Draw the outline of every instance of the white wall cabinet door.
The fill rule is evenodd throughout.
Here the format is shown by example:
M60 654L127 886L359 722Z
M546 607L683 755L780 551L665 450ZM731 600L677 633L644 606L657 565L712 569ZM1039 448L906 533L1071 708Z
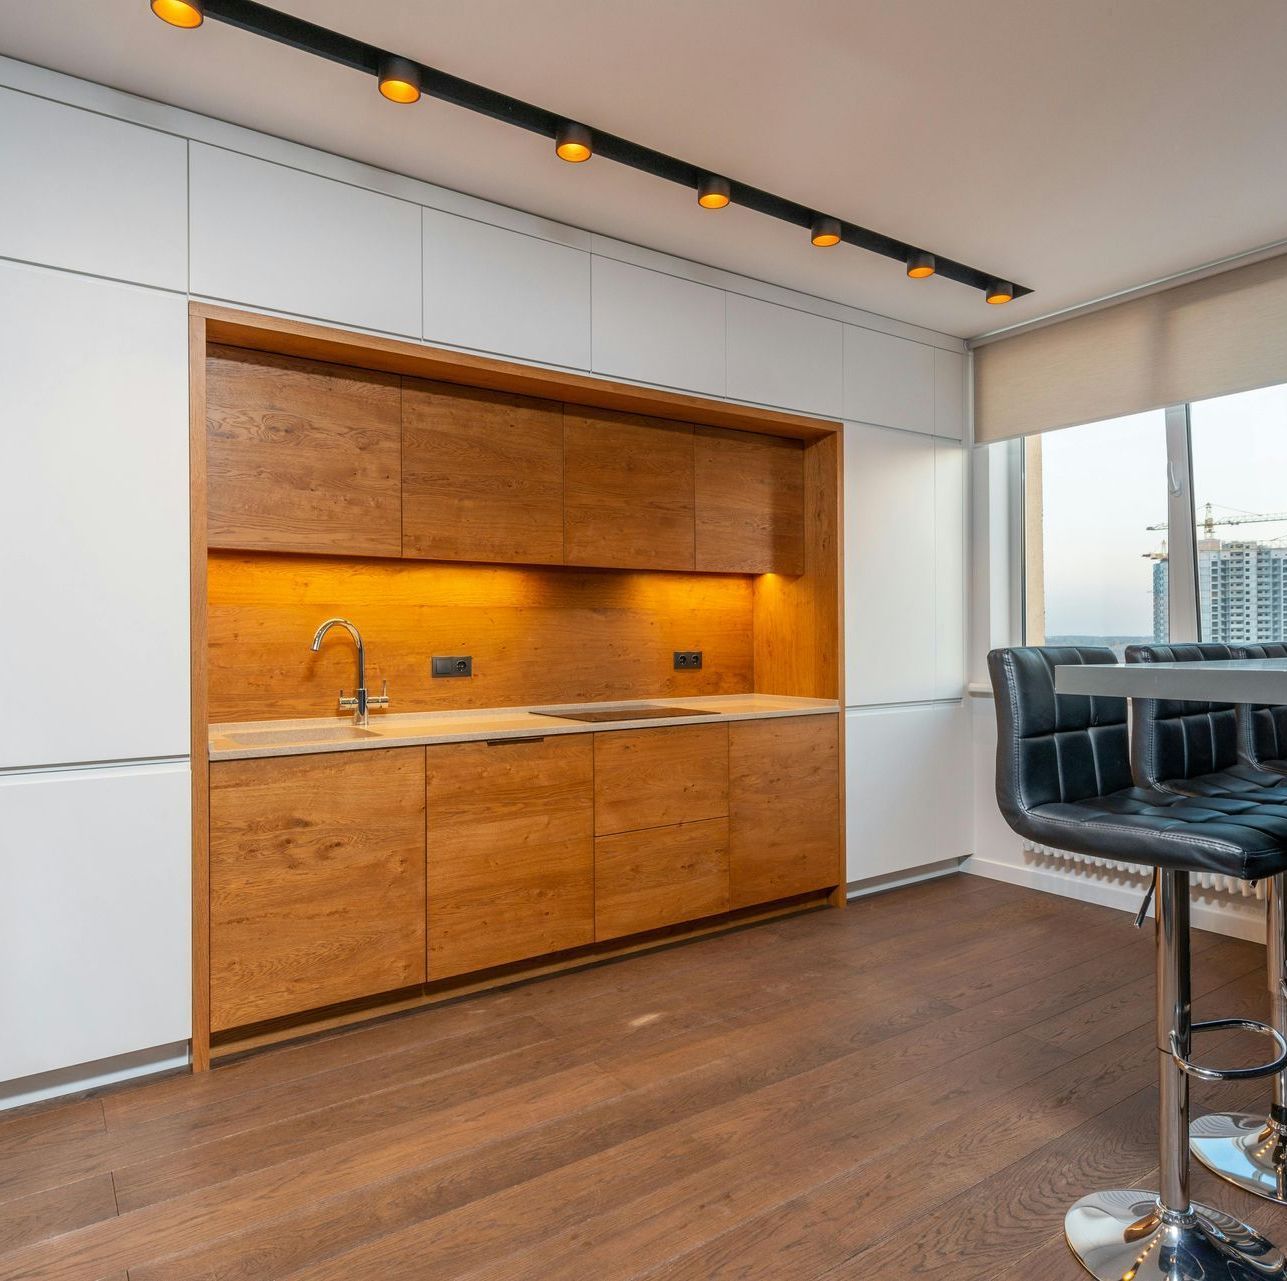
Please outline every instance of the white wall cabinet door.
M842 409L842 327L839 322L734 293L727 294L727 395L732 398L786 408L810 414L839 417Z
M844 416L848 419L931 434L935 431L935 394L934 349L920 343L852 325L844 325Z
M935 610L936 534L935 485L935 447L932 437L861 424L845 424L844 454L846 703L850 705L879 704L934 698L937 633Z
M4 88L0 93L0 154L3 158L3 190L0 194L0 255L180 291L187 290L187 145L186 140Z
M0 594L5 616L0 643L0 767L181 755L189 752L189 683L187 302L183 297L34 267L0 263L0 473L8 479L0 509Z
M0 1080L10 1080L187 1039L190 1035L190 776L186 763L0 776Z
M962 353L936 349L933 354L934 364L934 433L942 437L964 440L966 433L966 383L967 357Z
M191 292L346 325L417 337L421 334L421 207L399 199L204 144L190 144L191 253Z
M934 442L935 550L935 662L932 698L959 699L965 694L965 573L967 533L965 519L966 447L952 441L937 438Z
M433 209L423 208L424 338L531 361L583 369L590 368L590 253L579 249Z
M596 373L722 396L725 390L725 296L724 291L598 255L593 260L593 360Z
M846 817L847 880L852 883L965 856L970 852L971 764L966 707L957 702L874 709L851 709L846 712Z

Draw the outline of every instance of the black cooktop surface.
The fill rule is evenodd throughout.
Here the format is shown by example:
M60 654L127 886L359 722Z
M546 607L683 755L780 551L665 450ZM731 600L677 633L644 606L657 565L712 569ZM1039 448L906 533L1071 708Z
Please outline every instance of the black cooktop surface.
M590 723L605 723L634 720L711 715L708 711L666 706L647 705L639 707L598 708L586 711L536 711L532 714Z

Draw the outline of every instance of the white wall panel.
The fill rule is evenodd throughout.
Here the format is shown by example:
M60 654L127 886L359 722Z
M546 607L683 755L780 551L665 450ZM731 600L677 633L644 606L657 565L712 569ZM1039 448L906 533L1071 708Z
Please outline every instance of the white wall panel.
M417 337L421 334L421 208L408 202L229 151L193 143L190 155L191 235L191 288L194 293L349 325Z
M958 698L963 697L965 685L965 574L966 540L965 508L966 450L961 444L938 438L934 443L935 545L935 657L933 698Z
M428 208L423 210L424 338L542 363L585 369L590 367L590 254L582 250Z
M721 396L725 390L725 296L724 291L597 255L593 262L593 362L597 373Z
M934 349L933 357L934 405L934 431L936 435L963 440L966 434L966 377L967 357L962 353Z
M18 1078L189 1038L190 1034L190 776L186 764L0 776L0 1079Z
M788 408L811 414L839 417L842 409L842 324L790 308L731 293L727 297L727 395L733 398Z
M189 752L187 303L179 296L34 267L0 263L0 406L0 473L7 478L0 514L0 594L5 618L0 641L0 767L175 755Z
M24 94L0 88L0 155L3 159L3 178L0 182L0 255L177 290L187 290L187 140Z
M948 859L965 857L970 851L971 766L967 711L959 701L874 709L851 709L846 712L847 881L853 882L907 870Z
M934 441L931 437L861 424L846 424L844 441L845 593L846 702L851 705L922 700L934 697L937 635L935 581L937 552Z
M849 419L928 433L934 432L934 349L919 343L847 324L844 328L844 416Z

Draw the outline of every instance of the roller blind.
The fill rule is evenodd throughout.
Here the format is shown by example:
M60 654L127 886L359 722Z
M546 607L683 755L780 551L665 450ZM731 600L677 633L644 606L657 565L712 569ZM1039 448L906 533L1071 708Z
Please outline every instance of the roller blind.
M1287 381L1287 253L978 347L974 353L975 439L982 443L1111 418Z

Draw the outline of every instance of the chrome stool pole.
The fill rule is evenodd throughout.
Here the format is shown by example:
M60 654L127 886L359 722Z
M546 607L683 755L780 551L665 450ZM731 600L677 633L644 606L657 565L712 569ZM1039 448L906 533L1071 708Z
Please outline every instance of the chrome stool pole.
M1192 1151L1212 1172L1254 1194L1287 1206L1287 1070L1273 1075L1272 1103L1268 1114L1216 1113L1195 1119L1190 1130ZM1271 1027L1287 1037L1287 874L1278 874L1269 880L1266 948Z
M1160 1191L1156 1193L1134 1189L1094 1193L1081 1199L1067 1212L1065 1235L1077 1259L1099 1281L1271 1281L1287 1280L1287 1260L1279 1249L1247 1225L1223 1212L1189 1201L1188 1077L1191 1073L1211 1079L1225 1079L1231 1072L1196 1066L1189 1060L1193 1027L1191 1015L1188 872L1158 868L1157 876L1157 1049L1159 1057L1159 1137ZM1266 1074L1270 1066L1281 1072L1287 1060L1287 1043L1275 1035L1279 1055L1272 1065L1236 1071L1237 1076ZM1242 1025L1241 1021L1218 1021L1216 1026Z

